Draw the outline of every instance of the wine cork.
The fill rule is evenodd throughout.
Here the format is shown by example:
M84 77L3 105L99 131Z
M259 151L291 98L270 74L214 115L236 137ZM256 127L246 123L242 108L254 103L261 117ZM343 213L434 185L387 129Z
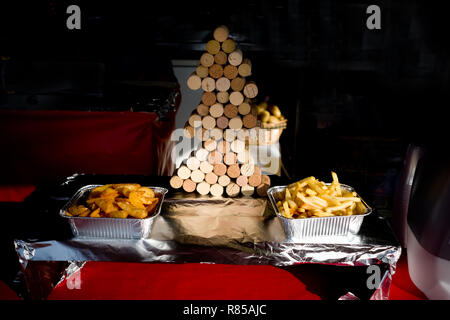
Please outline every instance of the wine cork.
M253 175L257 175L261 176L262 174L261 170L259 166L255 165L254 167L254 171ZM269 178L269 182L270 184L270 180Z
M190 179L185 179L183 183L183 186L182 186L185 191L189 193L194 192L196 188L196 183L194 182Z
M256 97L258 93L258 88L254 82L250 82L250 83L245 84L243 92L246 97L251 99Z
M246 82L245 78L237 77L232 80L231 81L230 86L233 91L239 91L243 90L244 86Z
M184 128L183 134L184 136L185 137L190 139L194 137L195 133L195 131L194 127L190 126L191 125L186 125Z
M232 129L226 129L224 132L224 140L225 140L231 143L232 142L236 139L236 131Z
M243 59L242 63L240 64L238 68L238 72L241 77L247 77L251 75L251 63L249 59Z
M183 165L184 166L180 166L177 171L177 175L182 179L185 180L189 178L191 174L191 170L187 167Z
M243 187L247 185L248 183L248 178L246 176L242 176L242 175L236 178L236 183L241 187Z
M240 169L238 164L233 164L229 166L227 170L227 175L231 178L237 178L240 174Z
M237 130L241 129L243 124L241 118L242 117L237 116L229 120L229 128L236 130Z
M223 116L219 117L216 121L216 124L218 128L224 129L228 127L228 118Z
M210 184L209 184L206 182L201 182L197 185L196 189L197 191L200 195L207 195L210 191Z
M269 189L271 184L269 176L265 175L261 175L261 183L257 188L256 190L258 195L262 197L266 196L267 194L268 189Z
M196 170L198 169L200 165L200 161L195 157L191 157L186 160L186 165L191 171Z
M231 181L231 180L227 175L223 175L218 178L218 182L221 186L225 187L229 185Z
M221 176L225 175L227 171L227 166L222 163L215 163L213 167L213 171L216 175L220 177Z
M231 80L237 77L238 75L238 68L235 66L230 65L226 65L224 68L224 76L230 80Z
M210 138L209 135L209 130L205 129L206 128L198 127L200 128L196 128L196 137L201 141L206 141Z
M270 178L268 175L263 175L265 174L261 175L262 183L266 184L270 186L271 183Z
M271 186L265 183L261 183L256 189L257 193L259 196L263 197L267 195L267 192L270 187Z
M248 178L248 184L254 187L258 187L261 183L262 179L261 180L261 175L258 175L254 173L254 174L249 177Z
M246 185L241 188L241 193L245 196L252 196L254 193L254 189L255 191L254 187L250 186L251 185Z
M182 187L183 183L183 181L179 176L175 175L171 177L170 182L170 186L174 189L178 189Z
M238 163L243 164L249 163L254 164L253 158L252 158L250 154L246 149L245 151L237 153L237 161Z
M201 66L202 65L208 68L214 64L214 56L209 53L203 53L200 59Z
M231 165L236 164L237 159L237 155L233 152L226 152L223 157L223 161L226 165L230 166Z
M216 150L223 154L225 154L230 151L230 143L224 140L218 142Z
M227 185L226 190L227 195L231 197L235 197L239 195L240 191L240 187L236 184L232 182L231 183Z
M230 103L236 106L237 106L243 103L244 99L244 97L241 92L235 91L231 93L229 97Z
M209 155L208 156L208 162L209 162L214 165L217 164L222 163L223 161L223 156L220 152L216 151L211 151Z
M213 171L213 165L206 161L202 161L200 164L200 169L203 173L207 174Z
M216 93L216 96L217 102L224 104L228 103L229 101L229 93L226 91L220 91Z
M229 34L229 30L226 26L222 25L221 25L214 30L213 35L214 39L219 42L223 42L228 38Z
M257 123L257 117L251 113L246 115L243 118L243 123L244 127L248 128L250 129L255 127Z
M218 197L222 196L224 192L224 187L219 184L214 184L210 186L210 194L216 197Z
M215 127L216 123L216 119L208 115L202 118L202 124L203 128L207 129L211 129Z
M223 130L219 128L214 128L210 130L210 138L214 139L217 142L221 140L222 140L223 136Z
M238 106L238 110L239 114L243 115L244 116L250 113L251 111L251 107L249 103L245 102L244 102Z
M194 114L190 116L188 121L190 126L194 127L195 128L200 127L202 123L201 120L202 122L201 116L197 114Z
M209 113L213 118L217 118L223 115L224 109L223 105L219 103L217 103L213 105L209 108Z
M236 106L232 104L227 104L224 109L224 115L228 118L230 119L236 117L238 113L238 110Z
M231 144L230 146L232 151L236 153L240 153L245 151L245 142L241 140L234 140Z
M210 77L205 77L201 82L201 86L203 90L207 92L211 92L215 90L216 88L216 84L215 80Z
M243 59L243 54L241 50L240 49L236 49L228 55L228 60L229 64L234 66L238 66L242 63Z
M211 151L210 152L215 150L217 146L217 142L215 140L211 139L208 140L203 142L203 146L207 151Z
M263 132L263 131L259 129L261 128L255 127L248 130L249 134L249 140L251 144L256 144L256 143L258 140L258 136L261 136Z
M246 142L244 141L248 140L249 136L249 130L245 128L243 128L237 131L237 139Z
M202 65L199 65L196 69L196 73L200 78L204 78L208 76L209 72L209 71L208 67L205 66L201 64Z
M187 80L187 86L192 90L196 90L200 89L200 88L202 84L202 80L197 74L193 74L189 76Z
M206 149L202 148L198 148L195 153L195 157L201 162L206 161L209 153Z
M214 55L214 60L216 64L223 65L227 62L227 58L228 58L226 53L222 51L219 51L218 53Z
M205 116L209 114L209 107L203 104L199 104L196 109L197 113L201 116Z
M221 46L223 51L228 54L231 53L235 50L236 46L235 41L231 39L226 39L222 44Z
M198 170L193 170L191 173L190 179L194 182L197 183L199 183L203 181L205 177L205 175L202 171Z
M241 167L241 174L248 177L252 175L253 175L254 171L254 164L242 164Z
M217 40L211 40L206 43L206 51L212 55L213 55L217 54L220 50L221 45L220 44Z
M231 85L230 80L225 77L220 77L222 78L217 79L215 85L215 86L219 92L223 92L228 91Z
M215 184L216 182L217 184L218 177L215 173L211 172L210 172L205 175L205 182L206 182L211 185Z
M210 106L216 103L216 96L214 92L204 92L202 95L202 103L207 106Z
M222 66L218 64L214 64L210 67L209 68L209 74L212 78L217 79L223 76L223 73L224 71Z

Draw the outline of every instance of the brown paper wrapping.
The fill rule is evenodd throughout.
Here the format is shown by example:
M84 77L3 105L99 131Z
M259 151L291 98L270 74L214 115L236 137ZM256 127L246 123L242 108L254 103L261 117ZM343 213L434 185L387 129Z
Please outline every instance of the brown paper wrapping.
M228 246L234 247L236 244L249 242L253 243L273 240L273 235L266 224L272 224L278 220L273 218L272 212L267 205L267 198L261 198L243 197L237 198L217 197L193 195L189 195L178 193L167 199L163 205L164 218L174 231L174 240L188 244ZM279 229L279 235L282 239L282 229Z

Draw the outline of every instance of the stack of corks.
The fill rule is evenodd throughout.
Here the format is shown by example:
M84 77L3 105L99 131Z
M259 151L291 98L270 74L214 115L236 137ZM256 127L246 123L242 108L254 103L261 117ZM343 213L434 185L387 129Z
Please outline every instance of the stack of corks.
M262 174L260 168L254 164L248 149L248 139L257 124L257 116L250 103L250 99L255 98L258 93L258 88L254 82L248 81L247 77L251 75L251 63L249 59L244 59L242 51L236 47L235 41L229 37L229 29L225 26L219 26L213 33L214 39L207 42L206 47L206 52L202 54L199 65L196 70L187 80L188 87L193 90L203 89L202 100L191 114L184 128L184 137L191 139L196 138L202 142L202 146L193 152L179 167L170 181L171 186L176 189L182 188L187 192L197 192L203 195L210 194L214 196L221 196L225 194L232 197L242 194L248 196L252 195L256 192L260 196L266 196L267 190L270 186L270 177Z

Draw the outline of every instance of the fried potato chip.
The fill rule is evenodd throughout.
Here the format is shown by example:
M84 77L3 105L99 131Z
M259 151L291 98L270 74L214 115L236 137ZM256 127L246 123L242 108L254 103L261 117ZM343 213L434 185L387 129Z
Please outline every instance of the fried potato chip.
M97 187L92 190L89 195L88 199L92 199L97 197L104 191L112 186L111 184L105 184L107 185L99 186Z
M145 207L143 203L142 198L144 198L143 195L139 194L137 191L133 191L129 193L129 200L132 205L137 208L145 209Z
M130 203L128 202L117 202L118 207L123 210L127 211L131 211L136 208Z
M141 187L139 184L116 184L112 186L120 193L126 197L129 197L129 193L133 191L135 191Z
M118 208L113 199L105 198L107 199L99 198L97 199L95 199L95 203L103 212L107 214L111 212L116 211Z
M140 219L146 218L149 214L153 214L159 201L152 189L147 187L143 187L139 184L127 183L121 184L108 184L94 188L90 193L84 205L74 205L65 212L69 216L93 217L97 218L102 217L125 218L130 217Z
M92 217L98 218L101 217L100 213L101 209L99 208L98 208L97 209L91 212L89 216Z
M90 212L89 208L83 205L77 205L69 208L69 213L73 216L81 216L81 215L85 216L89 214Z
M147 187L139 187L137 191L143 194L145 197L150 198L155 198L155 194L153 190Z
M113 211L108 214L108 217L115 218L120 218L125 219L127 218L129 213L127 211L121 210L116 210L118 211Z
M127 211L129 215L135 218L139 219L143 219L147 217L148 215L148 214L146 209L135 208L131 209L133 210Z
M86 210L79 215L79 217L86 217L90 215L91 211L89 209L87 210Z
M100 193L99 198L110 198L114 199L119 196L119 193L115 190L112 188L107 188L102 192Z
M157 205L159 201L159 198L152 198L152 202L147 206L146 210L148 214L148 215L152 215L154 212Z
M135 218L142 219L146 217L147 217L147 210L144 208L137 208L132 205L132 204L124 202L119 202L118 205L123 211L125 211L131 216Z

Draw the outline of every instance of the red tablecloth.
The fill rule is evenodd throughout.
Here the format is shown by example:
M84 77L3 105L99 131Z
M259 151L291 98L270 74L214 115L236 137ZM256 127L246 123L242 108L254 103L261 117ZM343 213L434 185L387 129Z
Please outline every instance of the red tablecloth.
M168 121L158 121L156 113L138 112L98 112L76 111L46 111L0 110L0 149L2 153L0 160L0 183L22 183L37 184L56 181L76 173L158 175L171 175L173 168L170 157L170 136L175 124L175 112L170 113Z
M270 266L251 266L196 264L155 264L114 262L88 262L83 268L80 275L79 290L77 286L76 276L70 278L71 284L64 281L56 287L50 295L48 299L214 299L218 300L225 299L320 299L317 295L308 291L307 287L297 278L285 270ZM390 291L390 300L416 300L427 299L424 295L412 282L410 278L407 265L406 252L404 251L397 265ZM2 201L21 201L32 192L34 186L25 186L13 187L1 186L0 191ZM5 284L0 282L0 299L16 299L17 297Z

